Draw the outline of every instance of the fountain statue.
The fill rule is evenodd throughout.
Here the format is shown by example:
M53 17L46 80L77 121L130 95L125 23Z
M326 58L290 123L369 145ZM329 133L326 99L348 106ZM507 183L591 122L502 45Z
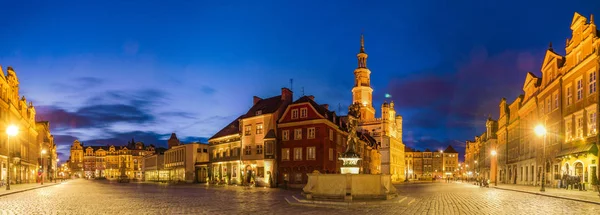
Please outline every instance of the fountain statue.
M360 155L356 152L355 148L358 143L358 138L356 130L358 126L358 119L360 119L360 103L355 103L349 106L347 127L349 133L347 141L347 146L346 150L339 159L343 161L341 169L341 174L359 174L360 167L359 169L358 161L361 160Z
M354 199L380 199L387 200L397 197L396 189L391 182L391 176L388 174L360 174L360 168L357 162L361 160L360 154L357 153L355 148L359 141L357 134L358 122L360 118L360 103L355 103L349 107L347 124L348 132L347 148L339 159L343 161L341 169L341 174L322 174L316 171L308 175L308 181L306 185L303 189L303 195L309 200L316 198L336 199L337 198L350 202Z

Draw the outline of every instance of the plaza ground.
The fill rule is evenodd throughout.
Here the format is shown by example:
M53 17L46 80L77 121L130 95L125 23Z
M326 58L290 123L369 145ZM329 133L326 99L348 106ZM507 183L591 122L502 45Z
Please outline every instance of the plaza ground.
M600 209L600 205L492 188L484 188L464 183L426 183L397 185L400 195L410 197L411 204L404 204L368 207L337 208L294 206L288 204L283 198L299 194L299 190L235 187L209 187L197 184L181 185L173 185L142 183L112 183L105 181L99 181L78 179L69 181L61 184L8 195L0 197L0 214L378 214L511 214L597 214Z

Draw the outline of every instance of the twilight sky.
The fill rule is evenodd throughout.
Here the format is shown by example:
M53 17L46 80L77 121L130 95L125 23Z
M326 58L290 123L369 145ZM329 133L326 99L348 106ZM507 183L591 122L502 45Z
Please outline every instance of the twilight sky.
M13 66L20 80L21 93L36 106L39 120L49 120L63 161L68 158L68 148L75 138L89 145L124 144L132 138L164 147L169 134L175 131L183 141L204 141L252 105L252 96L268 97L280 94L280 87L289 87L289 79L294 78L295 99L303 93L314 96L318 103L328 103L336 112L340 104L344 115L351 100L351 91L361 30L364 30L377 114L386 93L390 93L398 111L404 118L404 140L408 147L442 149L450 143L463 155L464 141L484 132L484 123L488 113L497 118L499 101L504 96L511 102L520 92L527 71L538 74L545 51L551 41L559 53L564 54L565 39L570 37L570 23L575 11L587 17L593 12L600 18L600 0L574 1L503 0L499 1L360 1L273 1L166 1L90 1L86 4L76 1L17 1L3 2L0 24L0 63L5 71L7 66Z

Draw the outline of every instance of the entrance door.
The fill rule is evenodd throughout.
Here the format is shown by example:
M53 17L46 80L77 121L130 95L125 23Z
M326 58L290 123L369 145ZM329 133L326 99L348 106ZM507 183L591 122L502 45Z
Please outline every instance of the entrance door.
M575 176L581 177L580 178L580 180L583 180L583 166L581 162L577 162L575 165Z
M249 183L251 182L252 174L252 168L249 166L247 166L246 169L246 183L250 184Z

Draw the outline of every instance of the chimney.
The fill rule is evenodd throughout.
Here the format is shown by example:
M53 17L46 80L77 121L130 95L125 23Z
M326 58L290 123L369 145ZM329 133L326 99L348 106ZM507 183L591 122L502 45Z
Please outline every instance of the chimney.
M291 101L293 97L293 93L290 89L286 88L281 88L281 96L282 100L289 100Z
M321 106L328 110L329 110L329 105L327 104L322 104Z
M312 95L308 95L310 96L306 96L313 101L314 101L314 96Z
M263 100L259 97L255 96L253 96L253 105L255 105L261 100Z

